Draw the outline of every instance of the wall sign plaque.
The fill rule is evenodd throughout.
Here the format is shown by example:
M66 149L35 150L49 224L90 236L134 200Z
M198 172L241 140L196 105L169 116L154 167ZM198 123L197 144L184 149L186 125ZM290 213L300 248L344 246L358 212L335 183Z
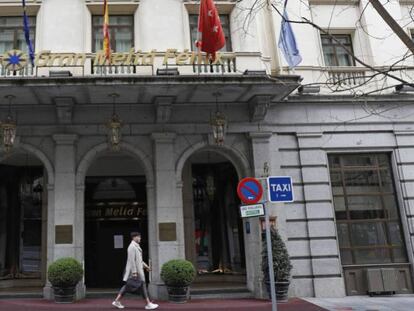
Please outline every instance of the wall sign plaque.
M56 225L55 228L55 244L72 244L73 242L73 226L71 225Z
M176 235L176 223L159 223L159 241L175 241L177 240Z

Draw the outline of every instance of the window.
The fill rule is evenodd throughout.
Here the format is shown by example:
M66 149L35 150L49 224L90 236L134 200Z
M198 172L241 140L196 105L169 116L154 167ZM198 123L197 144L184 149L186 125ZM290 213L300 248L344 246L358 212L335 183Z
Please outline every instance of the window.
M331 182L338 235L342 265L363 264L378 264L407 262L407 258L393 180L390 163L390 157L386 154L358 154L354 155L329 155Z
M349 53L340 45L336 42L338 41L349 49L347 50L353 51L352 43L350 35L321 35L322 46L324 57L326 67L327 66L355 66L355 62ZM333 40L334 37L337 41Z
M133 16L127 15L121 15L117 16L110 16L109 19L110 41L111 49L116 52L129 52L133 45ZM93 36L92 41L92 51L94 52L99 51L103 49L103 16L93 16L92 19Z
M28 50L24 35L23 24L23 17L0 17L0 54L13 49L17 49L28 53ZM35 36L35 24L36 20L35 17L29 17L30 35L31 40L34 48Z
M232 51L231 42L230 22L230 18L228 14L220 14L220 18L223 30L225 36L226 42L225 46L220 50L223 52L228 52ZM198 36L198 14L191 14L189 15L190 25L190 26L191 47L193 51L196 51L195 42L197 40Z

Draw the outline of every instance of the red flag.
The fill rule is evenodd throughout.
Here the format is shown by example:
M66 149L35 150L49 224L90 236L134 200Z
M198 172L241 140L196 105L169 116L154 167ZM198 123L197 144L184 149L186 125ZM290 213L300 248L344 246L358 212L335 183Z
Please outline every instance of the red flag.
M198 30L201 34L201 42L199 39L196 45L202 51L207 53L208 57L211 55L212 62L215 60L215 53L219 50L225 46L225 37L220 20L218 12L213 0L201 0L200 7L200 11L198 23Z
M103 20L104 18L103 25L103 48L106 60L110 63L111 61L111 50L110 43L109 24L109 18L108 5L107 0L104 0L104 13Z

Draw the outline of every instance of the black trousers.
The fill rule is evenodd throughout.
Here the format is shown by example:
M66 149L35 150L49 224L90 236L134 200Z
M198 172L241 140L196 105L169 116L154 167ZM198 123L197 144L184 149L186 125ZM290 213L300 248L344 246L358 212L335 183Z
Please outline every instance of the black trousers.
M136 293L141 292L142 295L144 299L149 299L148 291L147 290L146 284L144 281L140 289L138 289ZM121 289L120 288L119 294L122 297L127 293L126 286L125 284Z

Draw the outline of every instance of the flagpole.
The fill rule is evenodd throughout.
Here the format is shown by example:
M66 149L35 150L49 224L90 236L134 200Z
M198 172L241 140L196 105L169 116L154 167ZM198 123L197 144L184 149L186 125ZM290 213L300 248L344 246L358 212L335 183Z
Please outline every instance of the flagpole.
M265 9L264 20L265 18L265 28L267 28L266 32L270 34L270 39L268 42L268 50L270 54L271 62L271 74L272 76L280 74L281 72L280 62L279 57L276 40L276 34L273 20L271 4L269 0L268 3Z

